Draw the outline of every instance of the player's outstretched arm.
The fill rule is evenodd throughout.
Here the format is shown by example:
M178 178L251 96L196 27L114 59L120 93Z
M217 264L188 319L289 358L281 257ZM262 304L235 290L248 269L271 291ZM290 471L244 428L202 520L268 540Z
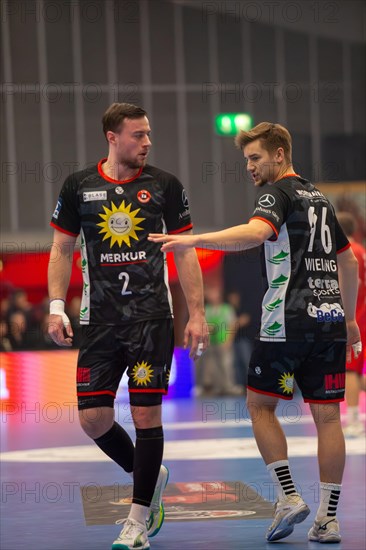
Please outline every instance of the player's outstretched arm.
M154 242L163 242L162 251L182 250L193 247L206 248L214 250L231 251L241 251L258 246L273 235L273 230L269 224L258 219L252 219L249 223L236 226L219 231L197 235L180 235L150 234L148 239Z

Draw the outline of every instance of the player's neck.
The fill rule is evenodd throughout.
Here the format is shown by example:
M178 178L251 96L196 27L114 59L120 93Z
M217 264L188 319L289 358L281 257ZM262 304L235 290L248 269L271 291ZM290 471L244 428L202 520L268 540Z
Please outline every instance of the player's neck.
M102 165L102 169L103 173L113 180L120 181L128 180L133 178L139 172L139 168L132 168L123 163L119 163L108 157L106 161Z
M273 182L274 183L288 176L296 174L292 165L286 165L286 166L279 170L279 172Z

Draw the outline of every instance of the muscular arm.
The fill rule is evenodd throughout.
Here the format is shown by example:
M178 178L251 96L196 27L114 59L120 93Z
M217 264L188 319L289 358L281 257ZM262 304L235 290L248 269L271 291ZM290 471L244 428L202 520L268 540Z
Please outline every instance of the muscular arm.
M202 275L197 256L196 251L191 248L174 252L174 257L180 281L186 300L189 312L189 321L185 329L184 336L184 347L188 345L189 338L191 338L191 356L194 357L199 343L203 342L203 350L207 348L208 342L208 328L205 320L204 309L203 286Z
M71 274L73 254L76 238L55 230L53 244L51 250L48 268L48 282L49 298L51 302L55 300L61 300L65 301ZM73 333L70 323L66 321L67 317L61 314L50 314L48 331L50 336L58 345L67 346L71 346ZM63 336L65 327L68 337Z
M249 223L236 226L219 231L197 235L173 235L151 234L148 239L157 242L163 242L162 251L174 250L175 251L193 247L205 248L228 251L240 251L259 246L266 240L273 235L273 230L270 225L263 221L256 219L252 219Z
M347 326L347 360L349 361L351 357L351 346L361 341L359 328L356 322L355 316L356 310L356 305L358 290L358 262L351 248L349 248L337 255L337 259L339 275L339 282L341 295L345 314L345 318ZM353 347L356 358L358 354Z

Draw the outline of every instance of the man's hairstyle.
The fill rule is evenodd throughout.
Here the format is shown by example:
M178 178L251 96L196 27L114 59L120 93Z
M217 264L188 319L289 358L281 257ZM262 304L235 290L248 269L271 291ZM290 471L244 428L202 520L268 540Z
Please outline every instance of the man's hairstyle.
M339 223L341 226L346 236L351 236L355 233L356 229L356 225L355 220L351 213L347 212L338 212L336 215Z
M113 103L107 110L104 114L102 120L103 130L105 137L108 131L110 131L117 133L120 132L123 122L125 118L132 119L138 119L143 117L147 114L145 110L135 105L127 103Z
M292 139L290 134L286 128L280 125L267 122L262 122L249 131L240 131L235 140L235 143L238 148L242 150L248 144L259 139L262 147L270 152L276 151L279 147L283 148L286 160L290 163L292 162Z

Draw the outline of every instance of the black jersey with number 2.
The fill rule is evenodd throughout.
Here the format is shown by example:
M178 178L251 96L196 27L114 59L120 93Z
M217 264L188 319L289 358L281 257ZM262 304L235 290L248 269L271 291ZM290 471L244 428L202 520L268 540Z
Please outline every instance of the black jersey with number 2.
M74 237L80 234L83 283L80 324L104 324L115 325L152 319L172 317L171 299L168 287L166 257L160 250L161 245L147 240L148 234L161 232L176 233L186 231L192 227L187 197L181 182L171 174L148 165L141 169L133 179L122 181L113 180L102 172L103 159L98 165L70 175L64 182L51 222L53 227Z

